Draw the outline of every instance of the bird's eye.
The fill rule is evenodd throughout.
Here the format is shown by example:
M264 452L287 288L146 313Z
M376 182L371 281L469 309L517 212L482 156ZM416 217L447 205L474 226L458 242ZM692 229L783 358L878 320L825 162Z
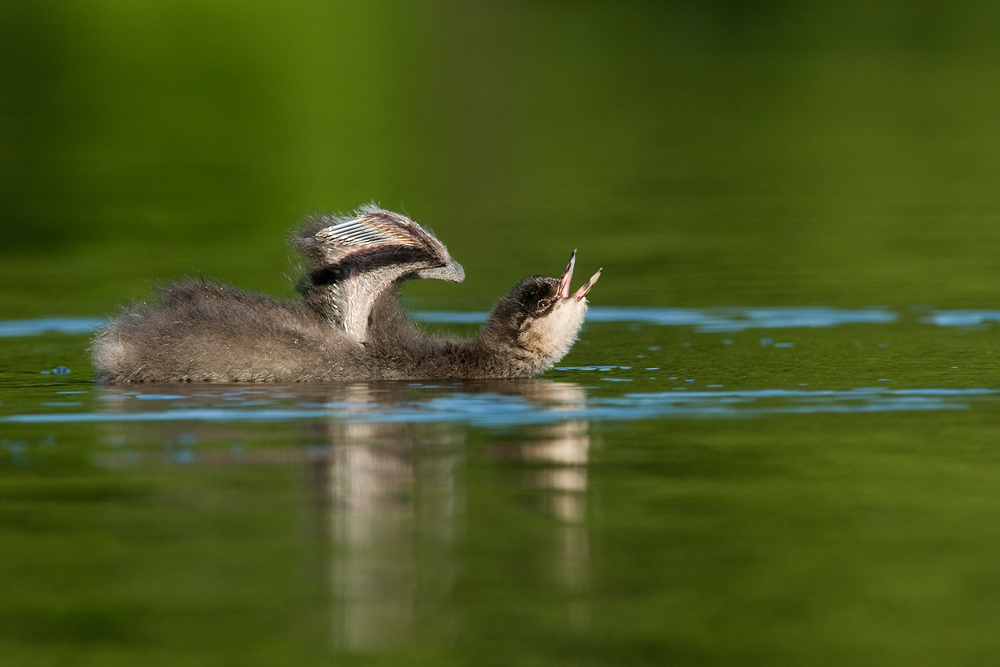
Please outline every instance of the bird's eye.
M551 301L548 299L540 299L537 304L537 308L538 310L542 310L546 308L550 305Z

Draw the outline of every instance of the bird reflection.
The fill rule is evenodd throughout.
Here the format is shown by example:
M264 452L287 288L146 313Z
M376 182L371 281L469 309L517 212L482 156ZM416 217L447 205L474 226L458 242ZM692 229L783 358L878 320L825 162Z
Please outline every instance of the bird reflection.
M465 459L472 455L517 462L517 482L539 512L552 520L536 548L543 578L565 594L570 623L577 627L587 624L585 597L590 585L590 555L588 525L588 465L592 444L588 421L573 417L584 412L586 391L577 384L539 380L496 380L425 388L401 383L361 383L300 387L284 386L243 398L248 403L323 407L322 417L279 424L286 443L267 446L264 433L254 437L255 425L238 421L196 424L167 421L160 425L124 420L107 424L112 450L102 461L109 465L155 463L172 465L259 464L295 464L303 467L317 535L328 545L322 578L329 592L331 644L339 650L371 652L401 647L420 639L453 642L459 630L461 609L454 602L467 526L466 499L478 489L467 487ZM420 421L420 408L441 400L461 401L470 396L477 410L524 404L525 423L514 423L480 449L466 443L471 428L459 418ZM170 386L174 398L189 409L231 404L244 387L192 388ZM152 402L132 392L104 389L106 412L148 412ZM188 446L190 457L176 458L186 442L239 440L248 444L238 450ZM154 452L128 445L146 442L155 433L174 444ZM306 446L288 447L287 429L293 428Z

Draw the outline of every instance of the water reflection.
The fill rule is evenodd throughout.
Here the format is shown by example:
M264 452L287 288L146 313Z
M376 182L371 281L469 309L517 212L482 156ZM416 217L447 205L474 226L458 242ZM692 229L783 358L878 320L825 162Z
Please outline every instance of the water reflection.
M518 463L517 483L539 513L549 518L547 533L535 544L537 561L543 563L543 578L562 591L567 601L567 615L574 627L582 627L589 618L584 597L590 582L587 467L591 446L588 421L575 417L586 409L585 388L572 383L533 380L477 383L460 393L473 410L512 403L567 416L540 424L517 424L502 438L491 438L481 450L470 450L468 425L456 420L417 421L371 417L410 411L415 401L445 400L456 389L397 383L374 383L258 389L176 386L167 393L140 394L115 387L99 388L105 409L110 415L145 414L151 401L184 410L218 409L219 404L241 405L292 401L302 409L325 408L325 418L282 423L285 441L267 445L267 435L244 423L170 421L166 423L119 420L103 424L110 448L99 460L106 466L301 464L322 538L329 546L323 578L329 594L331 643L339 650L369 652L397 648L425 638L451 643L459 630L459 610L454 601L466 524L467 487L464 471L469 451ZM287 444L287 428L295 428L299 447ZM474 397L492 397L489 403L478 403ZM151 450L148 443L160 441L160 446Z

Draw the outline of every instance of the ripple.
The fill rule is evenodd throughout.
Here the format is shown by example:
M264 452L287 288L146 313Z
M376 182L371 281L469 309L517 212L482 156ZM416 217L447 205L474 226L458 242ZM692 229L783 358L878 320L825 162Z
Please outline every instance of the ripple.
M607 307L596 306L589 309L587 319L591 323L640 323L652 325L690 327L699 332L738 332L753 329L824 328L855 324L885 325L897 322L901 314L882 308L843 309L820 307L779 307L775 308L735 307L700 309L691 308ZM50 317L41 319L0 321L0 337L36 336L45 333L92 334L107 323L105 319L80 317ZM1000 323L1000 310L938 310L919 318L922 323L945 327L974 327ZM429 323L448 324L480 324L487 319L487 312L465 311L416 311L411 316L416 320Z
M574 420L597 421L623 421L667 417L714 418L746 418L772 414L856 413L969 409L974 401L997 400L1000 390L981 388L948 389L942 388L889 389L882 387L862 387L846 390L764 389L756 390L635 392L612 397L596 396L568 402L536 401L524 396L458 392L434 395L425 399L388 402L305 402L285 407L262 407L259 401L206 406L190 406L191 397L159 395L155 399L166 406L162 411L150 410L11 415L0 417L0 423L170 422L278 422L302 420L327 420L346 423L395 423L452 422L491 427L562 422ZM185 400L184 407L170 407L171 400Z
M857 309L846 309L810 307L762 308L718 308L712 309L625 307L597 307L588 309L587 318L588 322L616 323L641 323L665 326L687 326L701 332L736 332L751 329L776 328L805 328L830 327L848 324L890 324L898 321L899 313L879 308ZM422 311L412 315L419 321L450 324L475 324L485 321L487 312Z

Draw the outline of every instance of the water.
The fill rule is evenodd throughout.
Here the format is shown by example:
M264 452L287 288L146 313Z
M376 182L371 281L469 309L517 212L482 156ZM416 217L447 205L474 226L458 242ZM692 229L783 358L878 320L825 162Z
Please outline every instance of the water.
M998 8L944 3L527 3L372 2L359 9L308 0L292 5L164 2L109 10L102 1L80 0L71 11L48 2L0 4L0 442L0 664L7 665L773 665L993 665L1000 657L995 618L1000 602L1000 447L1000 263ZM424 281L406 286L405 303L428 329L469 334L498 297L527 274L558 274L575 247L580 277L604 267L581 339L557 368L531 381L97 387L86 351L89 336L123 304L181 276L202 276L285 297L300 273L284 242L297 220L311 211L344 211L372 199L432 227L469 276L461 285Z
M807 370L784 381L789 386L726 390L716 369L718 383L671 367L650 366L664 349L658 344L635 355L634 365L559 365L542 381L438 381L308 386L207 386L173 385L128 391L114 387L97 388L98 406L116 408L93 411L40 412L0 415L0 423L56 423L174 421L214 422L331 419L345 423L398 423L443 422L485 427L520 426L568 421L621 421L667 417L756 417L764 414L968 409L971 402L996 400L1000 392L987 383L980 387L908 386L907 372L900 378L896 367L885 365L886 373L871 385L843 389L811 388ZM851 311L830 308L728 309L609 308L594 307L588 321L619 325L606 334L612 339L636 331L634 324L681 327L692 334L746 332L753 330L814 329L861 324L895 325L901 314L881 309ZM81 317L0 322L0 336L21 336L98 331L104 321ZM1000 320L1000 311L936 311L919 317L920 324L968 329ZM749 336L699 344L752 350L750 362L766 367L768 350L795 348L795 342ZM485 318L485 313L417 312L413 319L431 323L479 323ZM860 354L867 360L888 356L890 343L883 342ZM633 383L634 390L604 394L604 383ZM60 365L39 374L69 375L73 369ZM46 401L41 406L84 406L83 402ZM889 327L881 337L888 341L900 337L898 328ZM728 378L735 387L746 386L745 377ZM928 339L919 325L905 327ZM89 394L88 388L58 393ZM593 344L591 337L584 337L580 345ZM689 349L695 345L686 340L680 347Z
M13 337L13 359L32 360L5 379L0 416L5 532L17 547L4 558L20 575L7 583L8 636L31 648L33 636L123 659L152 650L175 661L204 653L200 628L206 624L226 641L219 654L256 663L262 637L306 661L332 653L365 664L379 655L399 661L472 659L485 645L516 660L615 662L645 646L657 656L694 656L695 661L745 661L750 653L839 662L891 654L926 662L928 649L966 656L991 652L996 504L1000 391L981 368L961 369L969 358L987 356L997 330L944 311L925 314L827 309L597 309L566 364L536 380L305 385L230 385L94 386L86 362L57 375L53 364L79 359L85 340L75 333L93 322L68 319L0 324L35 335ZM936 346L919 368L908 367L914 341ZM468 313L424 313L421 321L466 321ZM31 357L44 340L48 353Z

